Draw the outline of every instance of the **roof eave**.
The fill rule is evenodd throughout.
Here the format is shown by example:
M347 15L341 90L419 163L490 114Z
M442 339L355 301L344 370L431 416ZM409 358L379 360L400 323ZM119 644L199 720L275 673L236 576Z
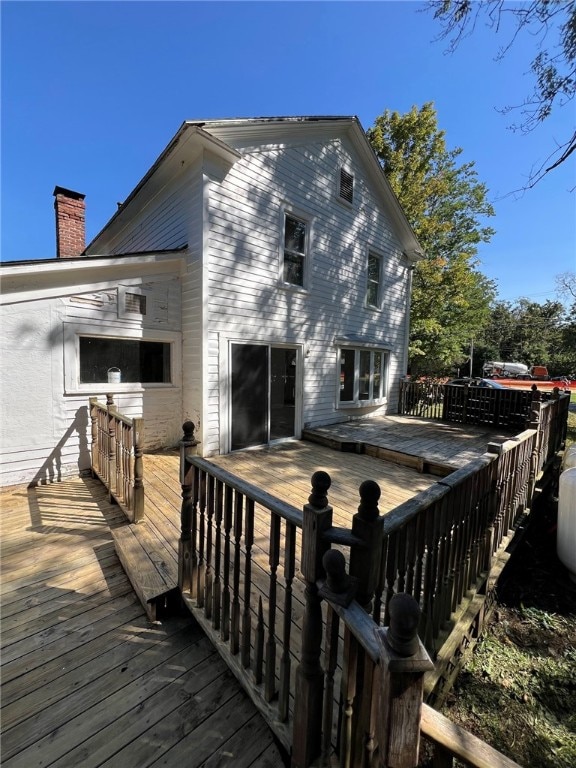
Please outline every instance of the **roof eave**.
M216 155L231 164L240 159L241 154L221 140L212 136L198 124L185 121L180 127L175 135L147 172L130 193L126 199L104 226L86 247L84 253L86 253L114 222L123 214L130 203L144 187L158 169L177 148L183 144L184 140L197 139L203 147L211 151Z

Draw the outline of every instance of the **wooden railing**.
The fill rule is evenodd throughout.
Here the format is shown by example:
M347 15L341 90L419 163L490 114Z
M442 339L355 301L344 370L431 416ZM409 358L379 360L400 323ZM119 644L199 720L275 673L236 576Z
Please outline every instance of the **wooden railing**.
M398 414L411 415L417 417L438 419L442 418L445 385L429 378L419 381L408 381L402 380L400 384L398 410Z
M91 470L107 487L111 500L115 500L125 513L131 522L140 522L144 517L143 443L144 433L144 420L140 418L129 418L123 415L116 409L112 395L108 393L106 404L98 402L97 398L89 398L92 443L91 450Z
M448 421L457 423L523 429L530 423L532 403L560 399L561 391L557 388L550 392L543 392L538 390L498 389L477 386L440 384L433 381L423 381L401 381L400 388L398 410L400 414Z
M423 641L422 650L435 659L442 638L448 635L456 613L475 594L485 590L495 554L502 552L517 525L532 503L535 486L563 438L569 397L543 402L531 401L530 428L502 445L490 444L488 453L382 517L377 509L381 489L371 480L360 485L360 504L349 529L333 527L328 495L331 479L324 471L313 474L311 495L301 511L196 456L193 425L187 422L181 446L182 505L179 578L183 599L291 754L294 768L306 768L319 759L327 766L336 754L341 766L384 765L411 766L420 728L432 741L441 742L441 766L451 765L446 755L455 755L474 766L510 766L514 764L462 731L454 743L455 729L426 707L420 724L420 711L411 704L407 709L418 714L416 732L403 721L393 700L382 716L380 676L403 667L397 660L384 672L381 649L376 653L375 627L393 625L396 596L409 594L417 609L416 629ZM425 657L407 667L399 689L412 690L410 671L425 669ZM390 740L400 730L401 751L388 763ZM388 722L388 731L377 733L376 722ZM481 756L488 750L488 762Z
M181 474L182 496L181 535L179 554L179 585L185 602L271 725L286 749L290 750L292 736L289 724L294 693L293 682L295 661L300 651L299 623L302 616L302 586L295 579L299 558L302 511L239 479L222 469L193 455L196 443L191 422L184 424L184 438L181 443Z
M314 765L327 766L335 764L334 756L340 766L356 766L414 768L419 762L421 737L428 742L427 764L432 767L451 768L454 758L474 768L520 768L515 762L456 724L423 702L423 675L434 666L417 634L420 610L415 599L406 594L395 594L390 603L390 624L386 627L378 626L353 597L357 586L345 573L345 559L339 551L332 550L323 557L323 574L319 581L319 591L326 605L323 645L325 652L324 692L322 717L312 713L309 724L317 729L320 744L301 762L293 758L293 765L309 765L313 754L321 755Z

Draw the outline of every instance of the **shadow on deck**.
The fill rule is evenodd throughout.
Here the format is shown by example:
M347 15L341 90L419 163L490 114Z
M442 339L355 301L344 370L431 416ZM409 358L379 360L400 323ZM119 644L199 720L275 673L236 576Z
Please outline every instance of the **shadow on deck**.
M146 522L129 526L117 506L110 504L104 487L94 479L75 479L31 489L22 486L2 490L2 755L5 768L38 764L58 766L179 766L227 765L277 768L287 760L261 717L190 614L180 615L176 596L181 497L177 455L172 451L145 456ZM403 417L388 417L306 431L307 441L296 441L210 459L216 464L300 509L310 494L310 476L317 470L326 470L333 479L331 494L335 524L347 526L358 507L358 485L367 478L377 481L383 491L379 510L384 514L446 474L484 452L488 441L505 438L483 430Z
M248 768L277 768L286 762L269 729L190 613L175 615L161 624L150 623L115 553L111 531L125 530L125 519L117 506L110 504L104 486L90 478L77 478L35 488L16 486L0 492L2 577L1 732L2 765L8 768L28 768L32 765L93 768L100 766L241 766Z

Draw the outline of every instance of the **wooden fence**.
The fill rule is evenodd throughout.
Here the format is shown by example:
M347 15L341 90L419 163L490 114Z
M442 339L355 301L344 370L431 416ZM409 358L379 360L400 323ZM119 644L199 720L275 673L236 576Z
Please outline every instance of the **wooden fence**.
M398 412L402 414L472 425L482 425L523 430L530 422L532 401L546 401L550 399L558 399L561 393L559 389L549 392L515 389L495 389L477 386L441 384L431 380L421 381L402 381L400 385Z
M485 455L382 517L377 509L380 491L376 483L366 480L360 487L360 504L349 529L334 528L328 494L331 481L325 472L314 473L309 501L300 511L194 455L193 425L187 422L181 448L182 515L179 560L179 583L183 598L291 755L294 767L306 768L319 758L326 764L337 755L341 766L385 765L412 766L413 749L405 744L395 762L386 763L391 735L400 728L417 747L419 730L442 742L444 765L449 765L445 754L459 754L433 710L427 709L414 734L401 719L392 701L384 718L390 724L384 734L376 732L376 707L382 707L380 677L388 673L376 648L375 628L392 625L396 595L410 594L418 610L416 625L423 651L438 664L437 652L454 623L454 617L476 594L482 602L491 568L531 504L536 484L562 443L570 398L561 397L544 403L531 400L530 427L502 445L491 445ZM466 757L470 765L513 765L501 755L498 762L481 762L479 747ZM460 735L461 745L477 743ZM341 563L329 572L330 558ZM411 670L430 663L423 658Z
M98 402L97 398L89 398L92 443L91 450L91 463L92 473L99 478L107 487L111 500L115 500L125 513L131 522L140 522L144 517L143 443L144 433L144 420L140 418L129 418L123 415L116 409L112 395L108 393L106 404Z

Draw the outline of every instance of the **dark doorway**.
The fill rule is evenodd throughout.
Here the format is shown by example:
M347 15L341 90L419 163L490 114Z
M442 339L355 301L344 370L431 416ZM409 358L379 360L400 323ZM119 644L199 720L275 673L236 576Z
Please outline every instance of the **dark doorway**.
M284 348L271 348L270 383L270 440L292 437L295 432L295 415L296 359L296 350Z
M231 429L231 451L253 446L266 444L270 441L292 437L295 433L297 351L293 348L275 347L252 344L232 344Z
M231 399L232 413L231 436L231 449L235 450L265 443L268 439L268 347L263 345L244 345L232 344L232 366Z

